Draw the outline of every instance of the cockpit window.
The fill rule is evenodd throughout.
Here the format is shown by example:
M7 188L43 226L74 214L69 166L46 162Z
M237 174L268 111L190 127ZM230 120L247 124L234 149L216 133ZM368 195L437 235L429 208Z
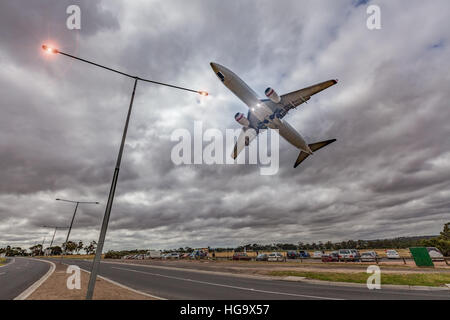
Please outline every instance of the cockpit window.
M217 76L221 79L222 83L225 79L224 75L219 71L218 73L217 71Z

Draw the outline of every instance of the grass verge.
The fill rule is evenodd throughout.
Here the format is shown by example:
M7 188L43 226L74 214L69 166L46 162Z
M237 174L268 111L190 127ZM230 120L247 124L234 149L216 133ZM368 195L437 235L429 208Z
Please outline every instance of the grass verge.
M0 258L0 266L6 264L6 258Z
M414 286L429 286L438 287L450 283L450 274L436 273L397 274L385 274L381 273L381 284L407 285ZM342 273L320 272L307 272L285 271L274 271L269 273L269 275L282 277L289 276L305 277L308 279L339 282L362 283L366 283L370 274L364 273Z

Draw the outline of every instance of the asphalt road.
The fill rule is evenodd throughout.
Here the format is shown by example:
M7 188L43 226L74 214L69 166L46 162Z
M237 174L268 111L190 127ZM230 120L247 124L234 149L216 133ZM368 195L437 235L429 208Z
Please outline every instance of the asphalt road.
M17 258L11 258L10 262L0 268L0 300L11 300L15 298L46 274L50 267L50 264L46 262L25 258Z
M277 280L267 280L238 277L218 274L202 273L180 269L175 270L159 266L140 266L106 262L102 262L100 268L100 275L127 286L162 298L171 299L196 300L267 300L287 300L294 299L298 300L347 299L372 299L376 300L383 299L391 300L424 299L443 299L450 300L450 290L428 291L388 289L374 290L358 287L335 286ZM71 259L66 259L64 263L77 265L86 270L90 271L91 261Z

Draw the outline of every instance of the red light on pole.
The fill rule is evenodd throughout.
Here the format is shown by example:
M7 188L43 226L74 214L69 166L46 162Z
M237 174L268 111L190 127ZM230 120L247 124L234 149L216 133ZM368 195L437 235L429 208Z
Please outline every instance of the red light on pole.
M44 44L43 46L42 44L42 49L47 52L49 53L53 53L55 54L60 52L55 48L50 47Z
M203 96L208 96L208 92L204 91L198 91L199 94Z

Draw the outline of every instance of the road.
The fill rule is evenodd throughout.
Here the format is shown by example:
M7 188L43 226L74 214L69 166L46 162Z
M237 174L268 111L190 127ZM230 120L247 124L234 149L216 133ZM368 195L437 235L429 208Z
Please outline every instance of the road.
M212 299L219 300L289 300L293 299L302 300L312 300L367 299L377 300L382 299L396 300L419 299L443 299L450 300L450 290L426 291L389 289L371 290L360 287L336 286L278 280L268 280L230 276L221 274L203 273L188 270L169 268L161 266L140 266L109 262L102 262L100 268L100 275L124 285L165 299L202 300L208 300ZM91 261L72 259L65 259L65 263L76 265L85 270L90 271Z
M27 258L21 258L17 257L15 258L11 258L10 262L0 268L0 300L11 300L15 298L32 285L48 272L50 264L46 262Z

